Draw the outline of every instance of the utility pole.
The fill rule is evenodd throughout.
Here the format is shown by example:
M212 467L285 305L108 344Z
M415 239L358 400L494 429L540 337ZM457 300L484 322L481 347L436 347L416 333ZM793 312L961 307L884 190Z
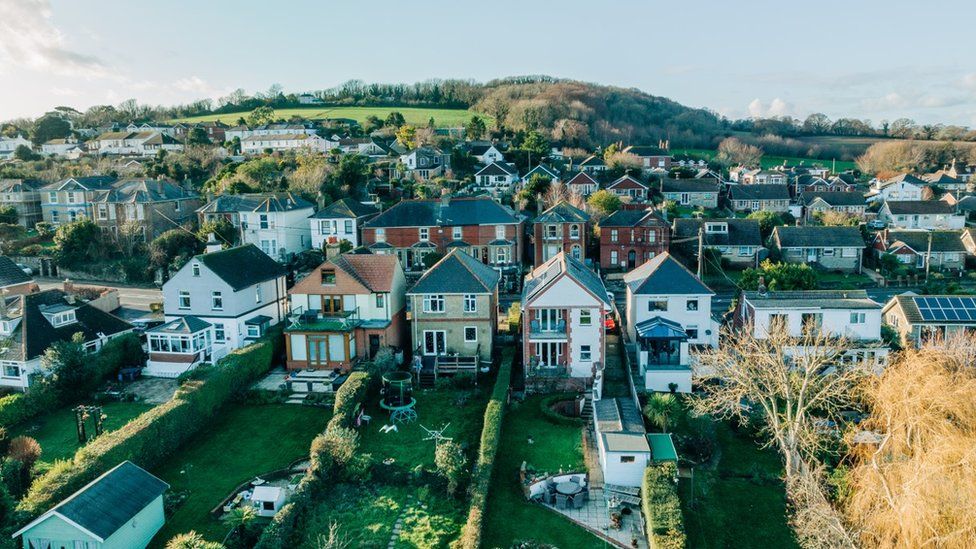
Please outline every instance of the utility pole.
M700 280L702 278L703 270L703 244L704 228L705 224L703 221L699 228L698 241L698 262L697 275Z
M931 254L933 239L933 231L929 229L928 238L928 242L925 263L925 278L926 282L928 281L930 266Z

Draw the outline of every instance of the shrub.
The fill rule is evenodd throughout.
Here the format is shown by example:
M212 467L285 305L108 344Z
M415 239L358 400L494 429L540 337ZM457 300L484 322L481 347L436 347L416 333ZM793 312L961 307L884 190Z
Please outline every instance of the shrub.
M464 472L467 464L467 460L461 447L458 443L451 441L443 441L437 445L435 452L435 464L440 474L444 477L447 482L447 488L449 495L453 496L456 492L463 479Z
M31 467L39 458L42 452L42 448L36 439L26 436L19 436L11 440L7 454L9 458L21 462L25 468Z
M642 485L642 510L646 524L649 546L661 549L680 549L686 547L686 539L680 502L677 491L677 466L673 461L649 465L645 470Z
M492 392L491 398L485 410L483 426L477 460L473 470L470 488L471 504L468 517L457 545L465 549L478 549L481 545L483 518L500 439L505 405L507 400L514 360L506 360L507 354L503 359Z
M543 398L540 402L540 410L543 417L548 421L556 425L581 426L585 423L583 418L566 416L553 409L555 404L569 400L575 400L578 396L576 393L564 392L549 395Z

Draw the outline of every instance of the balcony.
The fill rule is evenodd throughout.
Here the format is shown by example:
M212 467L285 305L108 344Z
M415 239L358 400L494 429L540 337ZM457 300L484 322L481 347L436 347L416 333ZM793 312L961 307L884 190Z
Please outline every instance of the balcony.
M552 364L543 363L538 356L531 356L526 367L526 377L533 377L558 378L570 377L570 371L568 363L564 358L559 358Z
M564 340L568 339L568 331L565 319L557 321L554 325L550 323L544 326L537 320L530 321L529 336L529 340Z
M361 324L358 308L350 311L330 311L314 310L304 311L301 306L288 315L288 326L285 331L310 332L345 332L353 330Z

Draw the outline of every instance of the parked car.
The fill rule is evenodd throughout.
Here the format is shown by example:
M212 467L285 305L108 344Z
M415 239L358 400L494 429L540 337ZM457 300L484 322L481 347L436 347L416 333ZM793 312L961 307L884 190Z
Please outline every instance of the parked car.
M875 219L867 222L867 228L873 230L882 230L886 228L887 224L884 220Z
M604 321L604 325L607 332L611 332L615 331L617 326L616 321L612 313L609 312L605 314Z
M21 263L16 263L17 267L21 269L23 272L29 276L33 276L33 270L31 267Z

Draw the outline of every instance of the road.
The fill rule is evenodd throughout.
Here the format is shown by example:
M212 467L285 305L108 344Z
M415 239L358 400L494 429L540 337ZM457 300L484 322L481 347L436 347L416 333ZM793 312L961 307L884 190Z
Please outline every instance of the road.
M146 316L150 313L150 304L162 302L162 291L156 288L136 287L108 283L92 282L75 282L80 286L97 286L118 289L121 307L114 313L125 320L132 320ZM41 290L54 289L62 289L64 280L59 279L40 278L36 280Z

